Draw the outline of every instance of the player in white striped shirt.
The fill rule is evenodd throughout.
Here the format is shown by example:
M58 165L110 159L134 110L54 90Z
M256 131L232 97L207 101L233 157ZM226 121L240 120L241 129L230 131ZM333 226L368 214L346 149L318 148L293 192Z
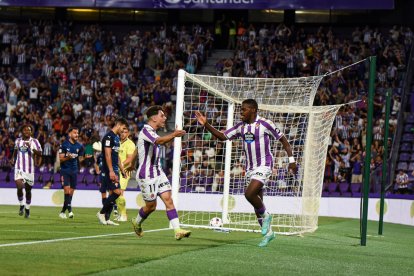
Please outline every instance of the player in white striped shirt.
M161 137L156 133L157 129L165 127L166 117L161 106L154 105L148 108L146 112L148 121L139 134L137 145L137 149L134 153L134 160L136 160L137 152L139 165L137 170L136 179L141 189L144 201L146 205L140 209L136 219L132 219L132 223L135 231L138 237L142 237L143 231L141 225L144 221L156 208L158 195L162 200L166 207L167 216L175 233L175 237L178 241L184 237L189 237L192 232L180 228L178 215L171 196L171 185L162 168L160 162L160 150L159 146L167 143L171 141L176 137L182 137L187 132L177 129L173 132L165 136ZM131 165L130 168L135 168L135 165Z
M255 210L259 223L262 227L262 234L264 237L262 241L259 245L261 247L266 246L275 236L271 228L272 215L267 211L263 202L263 189L272 173L273 163L273 158L270 139L276 139L281 142L289 157L289 172L296 173L296 165L289 142L272 121L258 116L258 103L253 99L247 99L242 102L241 109L241 115L240 117L242 121L226 131L222 132L210 125L205 116L198 111L195 112L198 122L221 141L230 140L240 137L243 141L243 148L246 158L246 182L249 183L245 191L245 197L251 203Z
M19 215L22 216L24 210L25 214L25 218L29 218L30 214L31 194L31 190L34 183L34 179L35 155L40 156L42 155L42 149L40 144L38 140L31 137L32 131L32 127L29 125L23 125L21 129L22 137L16 139L15 144L13 155L11 160L11 164L14 165L15 169L14 179L15 179L17 190L17 194L20 205L19 210ZM26 205L24 205L23 196L23 188L25 188L26 196Z

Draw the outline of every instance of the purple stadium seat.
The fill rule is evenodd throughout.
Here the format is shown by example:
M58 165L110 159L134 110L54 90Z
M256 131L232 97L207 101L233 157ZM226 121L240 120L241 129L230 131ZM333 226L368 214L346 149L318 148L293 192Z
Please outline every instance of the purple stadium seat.
M409 143L402 143L401 148L400 146L400 151L403 152L411 152L412 148L411 144Z
M408 153L401 153L399 157L399 161L401 162L402 161L406 162L404 161L409 161L411 157L412 156Z
M404 133L412 133L414 128L414 125L412 124L406 124L404 127Z
M397 170L402 170L406 171L408 168L408 164L405 162L399 162L397 166Z
M181 178L180 182L180 186L182 187L186 187L187 186L187 182L188 178L183 178L185 177Z
M86 176L86 183L84 184L89 185L93 184L94 179L94 175L93 175L89 173L87 173Z
M411 154L410 160L413 161L414 161L414 149L413 152Z
M390 194L386 197L388 198L399 199L409 199L413 200L414 199L414 195L404 194Z
M60 173L56 173L54 174L53 175L53 180L54 182L52 183L56 184L61 185L61 177Z
M361 191L362 183L351 183L351 192L353 197L359 197L361 195Z
M52 184L55 183L53 177L53 175L52 174L48 172L44 172L42 175L43 180L43 184L44 182L45 184L50 181L52 181ZM55 182L58 183L60 182Z
M405 133L404 135L403 133L402 140L400 141L405 142L410 142L414 141L414 134L410 133Z
M412 163L409 163L408 170L410 171L414 171L414 162L410 162Z
M338 190L338 184L334 182L330 182L332 183L329 183L328 189L330 196L337 197L341 196L340 195L340 192L336 190Z
M0 169L0 183L6 182L5 181L6 177L7 173L8 172L2 171Z
M406 119L406 123L413 124L414 124L414 113L412 113L408 115Z
M199 185L204 186L206 185L207 181L207 177L205 176L203 176L199 178Z
M342 196L351 196L351 192L349 191L350 185L349 183L343 182L345 183L340 183L339 185L339 189Z
M43 176L43 172L42 174L39 170L39 173L35 174L35 182L43 184L44 183Z
M334 182L330 182L332 183L329 183L328 188L328 190L331 194L331 192L335 192L337 190L338 184Z

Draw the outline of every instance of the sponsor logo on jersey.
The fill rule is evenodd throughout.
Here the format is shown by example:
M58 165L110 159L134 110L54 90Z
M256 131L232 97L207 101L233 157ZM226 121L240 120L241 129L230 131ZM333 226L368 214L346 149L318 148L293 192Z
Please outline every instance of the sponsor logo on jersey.
M246 132L244 135L244 141L249 144L255 141L255 136L254 134L250 132Z
M19 151L23 153L29 152L28 151L28 147L24 146L20 147L19 146Z

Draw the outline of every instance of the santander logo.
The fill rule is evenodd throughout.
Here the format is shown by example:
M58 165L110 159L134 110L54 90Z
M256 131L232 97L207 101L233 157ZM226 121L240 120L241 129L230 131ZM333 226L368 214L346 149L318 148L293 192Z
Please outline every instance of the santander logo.
M165 2L172 4L176 4L180 2L182 0L165 0Z

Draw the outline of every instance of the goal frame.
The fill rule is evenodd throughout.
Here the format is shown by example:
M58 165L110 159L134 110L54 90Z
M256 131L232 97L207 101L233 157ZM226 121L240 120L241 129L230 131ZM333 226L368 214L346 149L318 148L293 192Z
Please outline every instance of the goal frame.
M277 232L280 234L290 235L301 234L307 232L314 232L317 228L317 222L313 218L319 212L319 200L317 206L311 206L310 202L316 194L320 199L322 191L323 173L317 179L313 179L313 186L317 181L319 183L317 191L312 190L312 183L308 183L306 180L311 179L310 175L312 170L311 162L312 148L314 145L313 140L308 138L315 136L312 126L315 121L315 115L326 111L327 107L312 106L316 92L315 88L315 92L310 95L308 105L294 105L290 106L268 105L259 104L259 109L267 111L276 112L284 111L282 112L303 113L308 114L309 118L304 149L303 164L303 184L302 197L303 203L301 208L301 212L302 219L313 219L313 222L306 224L310 226L305 228L303 222L298 231L282 232ZM213 87L212 87L196 78L197 75L190 74L181 69L178 73L177 91L176 112L175 124L178 129L182 129L183 123L184 100L185 84L186 78L206 89L209 93L221 98L228 103L227 124L227 129L233 126L234 120L234 104L241 104L241 100L234 99ZM182 137L177 137L174 141L173 170L172 181L172 196L177 210L179 210L180 202L179 198ZM229 212L228 208L229 204L230 170L232 151L232 140L227 140L225 144L225 160L223 200L222 219L224 224L228 223L229 219ZM180 225L198 228L212 228L205 225L192 225L184 223ZM225 229L238 231L257 232L257 230L232 228L224 228ZM336 113L342 105L331 105L328 109ZM317 87L324 76L316 76ZM326 142L325 155L325 159L328 146ZM225 79L238 79L240 78L229 77ZM301 78L291 78L295 80Z

